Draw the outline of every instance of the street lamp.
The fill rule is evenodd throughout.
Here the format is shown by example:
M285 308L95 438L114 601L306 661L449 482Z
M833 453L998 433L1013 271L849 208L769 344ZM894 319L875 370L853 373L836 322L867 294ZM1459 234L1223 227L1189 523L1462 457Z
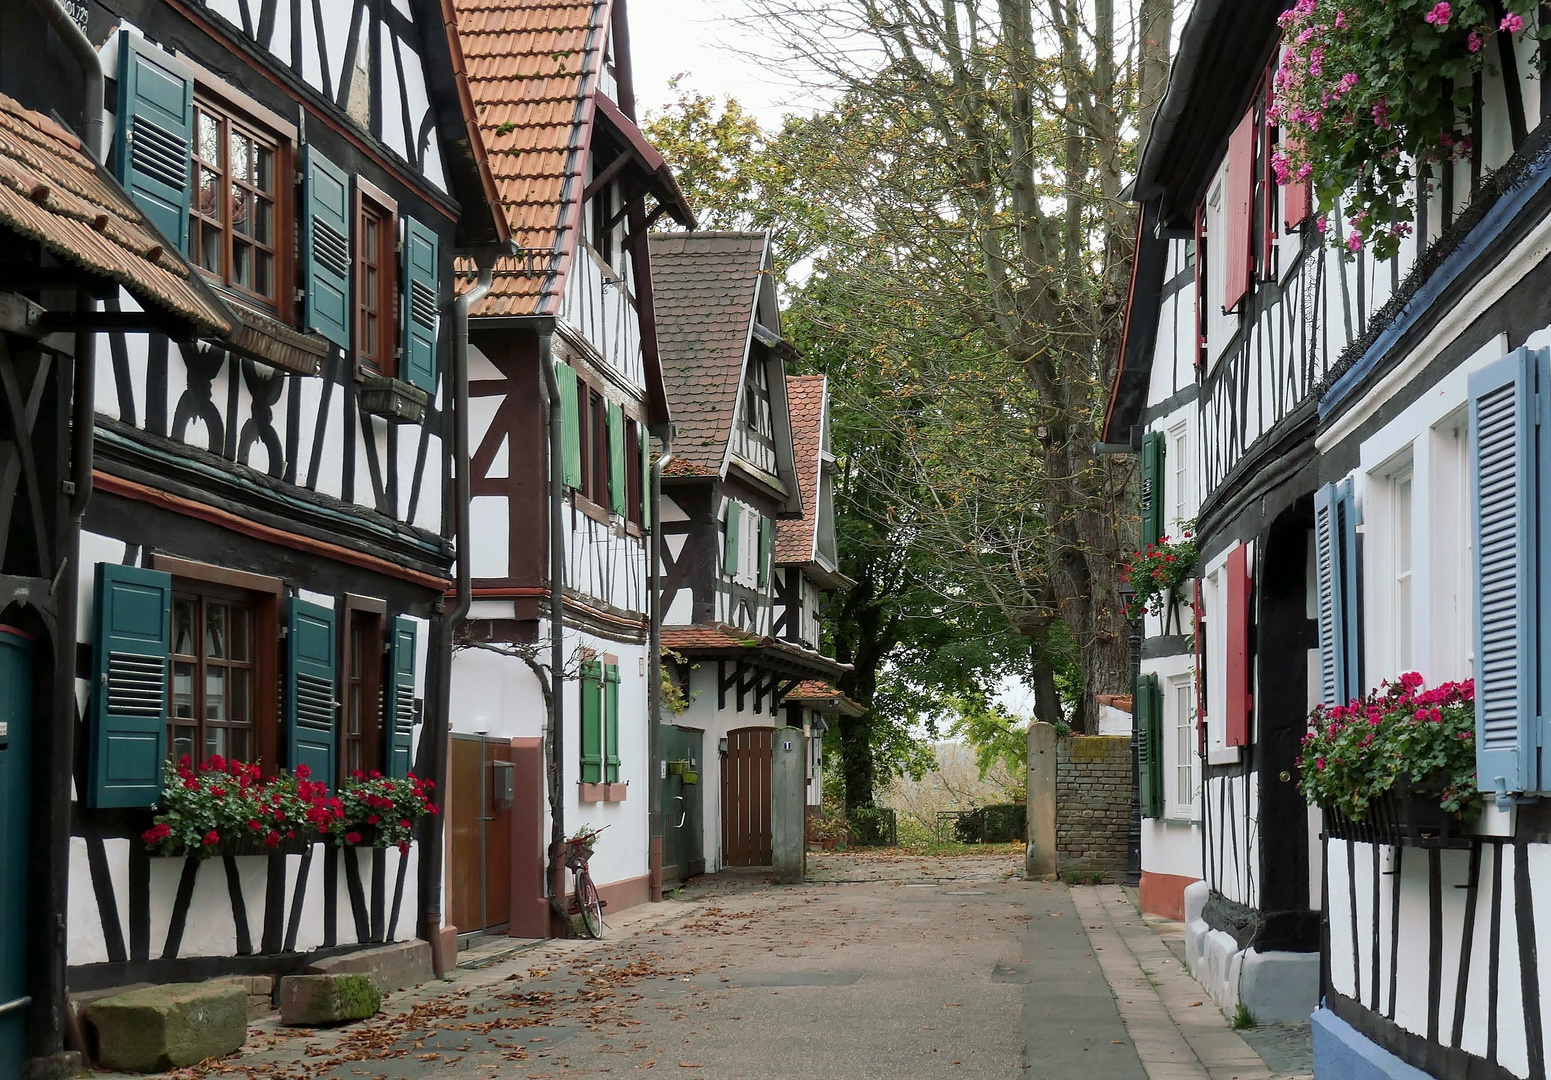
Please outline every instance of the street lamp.
M1142 618L1131 619L1130 612L1137 591L1125 580L1119 588L1122 610L1129 625L1129 655L1131 671L1131 711L1132 721L1131 744L1131 795L1127 863L1127 884L1135 887L1139 885L1141 873L1141 827L1139 742L1141 733L1138 724L1139 710L1139 686L1142 632Z

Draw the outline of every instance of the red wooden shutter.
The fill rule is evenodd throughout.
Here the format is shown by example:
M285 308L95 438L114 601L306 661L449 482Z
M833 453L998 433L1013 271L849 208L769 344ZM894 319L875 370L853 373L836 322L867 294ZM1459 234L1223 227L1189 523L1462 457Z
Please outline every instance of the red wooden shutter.
M1282 204L1285 224L1288 229L1299 227L1312 213L1310 185L1306 179L1290 178L1288 183L1282 188ZM1284 146L1290 144L1284 140Z
M1198 206L1196 210L1195 227L1195 258L1194 262L1195 278L1195 323L1196 353L1195 366L1198 372L1205 371L1207 346L1204 297L1208 282L1205 270L1206 247L1204 206Z
M1255 143L1255 111L1252 105L1230 137L1226 203L1224 210L1226 236L1221 241L1224 245L1224 276L1223 311L1232 311L1250 290L1252 274L1252 249Z
M1226 567L1227 580L1225 679L1225 694L1226 746L1249 745L1249 726L1251 706L1249 633L1251 592L1246 546L1241 544L1230 551Z

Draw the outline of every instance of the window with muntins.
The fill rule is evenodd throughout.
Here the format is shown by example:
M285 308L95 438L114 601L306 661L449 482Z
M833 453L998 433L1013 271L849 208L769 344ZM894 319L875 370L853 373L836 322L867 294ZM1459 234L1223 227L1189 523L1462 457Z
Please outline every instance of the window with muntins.
M1172 783L1170 787L1170 816L1183 818L1194 816L1197 790L1197 736L1194 675L1189 673L1169 679L1170 713L1172 724Z
M373 198L358 192L356 222L355 296L357 360L363 370L391 377L396 375L397 321L395 308L398 288L394 211Z
M200 95L194 105L194 151L189 171L193 194L189 217L190 255L195 264L222 285L276 310L282 306L282 262L276 251L283 232L287 170L282 139L228 107Z
M1392 625L1394 629L1395 674L1414 670L1412 617L1413 607L1413 537L1412 506L1413 472L1408 468L1393 477L1390 482L1391 510L1390 560L1392 569Z
M227 594L178 590L173 598L171 656L172 678L168 741L174 761L186 756L196 765L216 755L249 762L258 757L255 724L254 634L255 614L252 606Z
M382 685L383 643L382 615L370 612L355 611L350 613L345 668L343 673L344 695L340 742L339 782L343 781L355 773L381 768L383 758L382 743L383 689Z

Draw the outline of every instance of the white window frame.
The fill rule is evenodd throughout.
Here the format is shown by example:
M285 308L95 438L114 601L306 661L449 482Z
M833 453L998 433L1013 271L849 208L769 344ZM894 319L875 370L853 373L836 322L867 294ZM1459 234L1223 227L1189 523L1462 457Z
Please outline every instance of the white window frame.
M1228 163L1225 158L1219 169L1205 202L1205 217L1207 252L1206 295L1201 299L1206 311L1208 363L1213 370L1223 357L1239 326L1240 314L1224 312L1222 302L1226 270L1226 245L1228 237L1228 216L1226 206L1228 186Z
M1164 755L1165 818L1182 821L1195 821L1199 819L1201 781L1196 720L1196 691L1194 670L1188 670L1182 673L1166 677L1163 715L1166 726L1163 742ZM1187 801L1179 798L1180 782L1183 777L1192 796Z
M1185 523L1194 519L1195 513L1192 468L1193 458L1190 452L1190 428L1188 420L1182 420L1167 430L1166 454L1165 461L1169 475L1167 489L1172 513L1169 531L1175 540L1179 539Z
M1427 565L1430 648L1425 654L1434 682L1474 677L1474 628L1475 610L1472 574L1473 535L1471 526L1467 412L1461 408L1430 428L1427 451L1431 466L1428 482L1430 505L1439 509L1429 515L1426 524L1430 547Z

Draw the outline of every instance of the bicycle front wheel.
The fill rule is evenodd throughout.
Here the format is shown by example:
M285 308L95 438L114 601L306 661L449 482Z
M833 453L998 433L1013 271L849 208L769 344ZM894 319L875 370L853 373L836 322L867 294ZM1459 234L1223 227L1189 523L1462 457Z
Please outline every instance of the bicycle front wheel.
M596 888L588 872L584 870L580 872L577 884L577 895L585 928L589 936L595 939L601 938L603 931L602 904Z

